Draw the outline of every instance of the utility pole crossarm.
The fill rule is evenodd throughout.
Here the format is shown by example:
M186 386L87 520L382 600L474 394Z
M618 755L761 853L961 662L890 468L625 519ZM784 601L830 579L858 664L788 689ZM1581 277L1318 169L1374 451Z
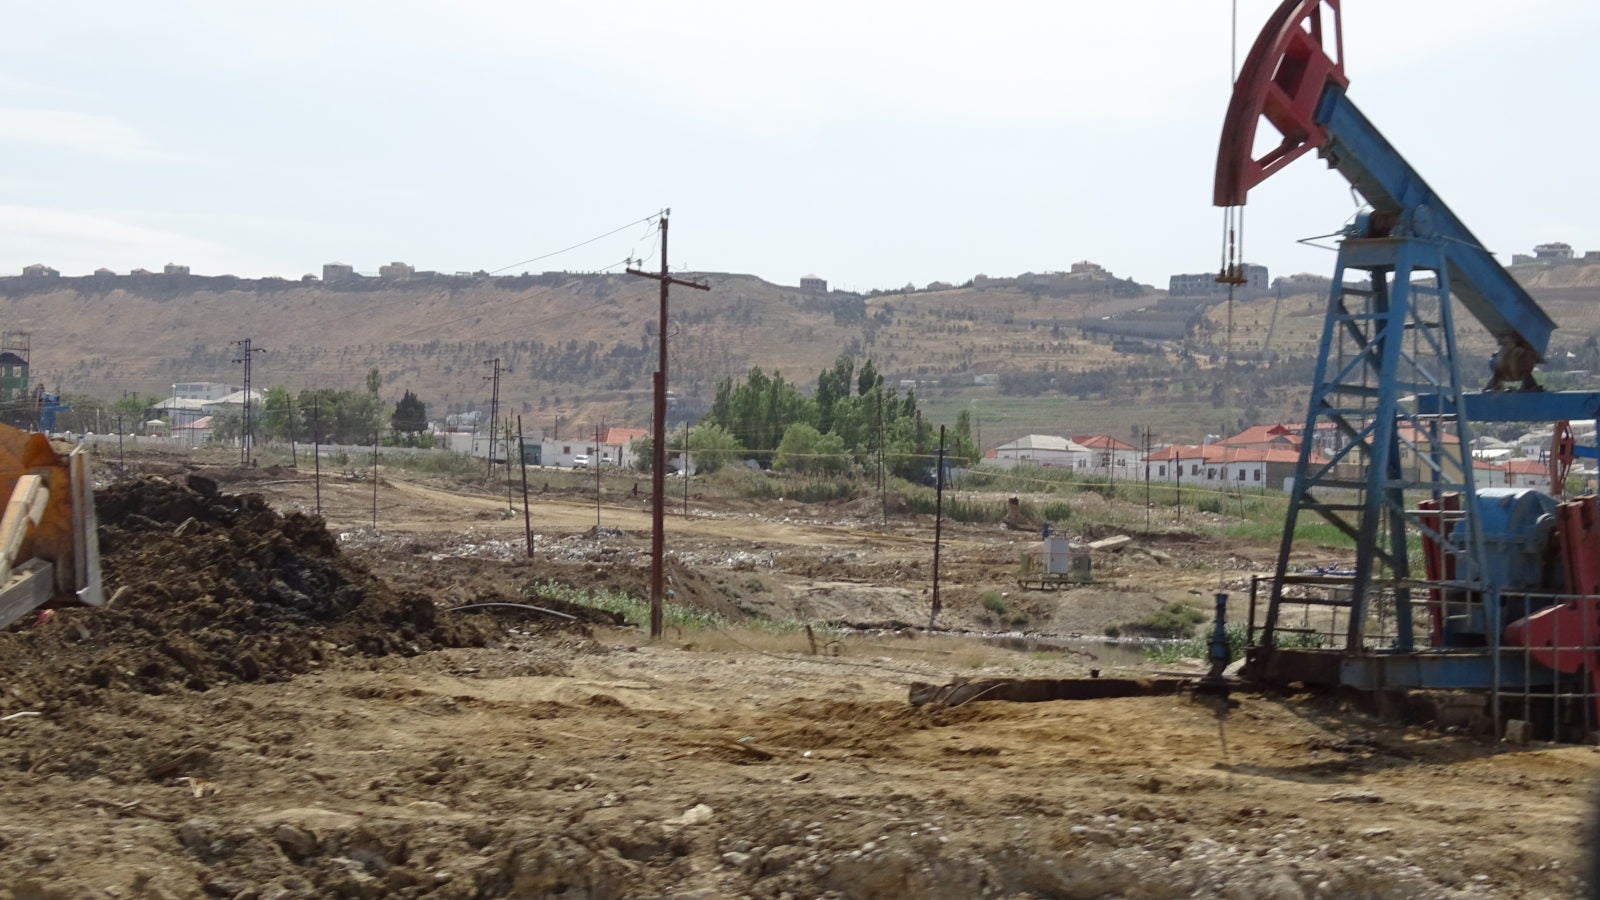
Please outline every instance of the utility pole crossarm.
M632 268L625 269L626 274L634 275L648 278L668 284L706 291L711 290L708 284L680 279L667 274L648 272Z

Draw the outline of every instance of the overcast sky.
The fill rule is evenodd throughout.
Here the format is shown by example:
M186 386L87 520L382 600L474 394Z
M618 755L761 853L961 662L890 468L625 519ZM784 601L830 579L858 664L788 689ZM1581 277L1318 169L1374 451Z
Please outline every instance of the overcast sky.
M745 272L786 284L811 271L853 290L1061 269L1082 258L1163 288L1168 274L1217 266L1222 213L1209 205L1217 138L1229 94L1230 0L974 2L352 2L145 2L12 4L0 63L0 273L40 261L72 274L186 263L198 274L298 276L339 260L369 273L392 259L439 271L496 269L570 245L671 206L673 268ZM1344 28L1351 97L1501 259L1551 239L1600 250L1600 190L1594 165L1600 5L1572 0L1346 0ZM1355 208L1344 180L1307 157L1251 194L1244 255L1278 273L1331 273L1333 255L1295 242L1339 228ZM593 270L652 250L642 225L526 268ZM1238 0L1240 58L1276 3Z

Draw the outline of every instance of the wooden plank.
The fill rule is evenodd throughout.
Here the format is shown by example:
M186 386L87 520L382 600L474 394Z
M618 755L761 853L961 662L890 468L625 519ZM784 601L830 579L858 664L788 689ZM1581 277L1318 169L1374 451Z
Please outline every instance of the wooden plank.
M91 606L105 605L102 581L93 480L89 456L79 447L69 457L70 477L70 489L72 493L72 529L74 548L75 582L73 586L80 601Z
M54 592L54 570L50 563L39 560L29 560L14 569L12 577L0 591L0 628L5 627L50 600Z

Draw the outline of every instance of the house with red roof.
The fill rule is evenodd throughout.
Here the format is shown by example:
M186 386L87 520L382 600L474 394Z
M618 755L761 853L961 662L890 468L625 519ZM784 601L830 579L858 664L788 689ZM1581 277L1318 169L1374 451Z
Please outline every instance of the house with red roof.
M1089 471L1114 477L1135 479L1143 477L1140 452L1135 447L1108 435L1074 435L1072 441L1089 449L1093 454L1089 463Z
M1235 435L1216 442L1220 446L1235 448L1280 448L1299 449L1299 440L1296 431L1289 426L1281 424L1251 426Z
M1475 487L1479 488L1507 486L1507 473L1503 466L1492 461L1475 458L1473 462L1473 471Z
M537 457L530 452L529 461L556 467L571 467L583 456L587 465L630 467L634 464L632 443L639 438L648 437L650 433L646 428L609 427L599 433L599 442L594 431L586 435L580 433L565 439L539 435ZM530 438L529 445L535 444L534 439Z
M1223 488L1242 488L1283 490L1293 477L1299 460L1299 450L1283 447L1228 447L1217 444L1192 446L1173 445L1150 454L1151 479L1183 484ZM1326 464L1327 459L1314 451L1309 462L1314 465Z
M1525 487L1548 492L1551 488L1551 482L1549 464L1534 460L1522 459L1513 459L1502 463L1501 467L1505 472L1505 484L1510 487Z

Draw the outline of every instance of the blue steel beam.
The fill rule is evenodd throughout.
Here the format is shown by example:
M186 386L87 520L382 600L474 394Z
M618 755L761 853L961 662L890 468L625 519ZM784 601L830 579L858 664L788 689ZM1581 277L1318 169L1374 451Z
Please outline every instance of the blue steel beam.
M1549 422L1563 420L1586 420L1600 418L1600 392L1516 392L1463 394L1461 399L1466 417L1475 422ZM1438 394L1422 394L1415 397L1417 413L1424 415L1441 414L1449 410Z
M1523 340L1543 360L1554 325L1549 317L1347 97L1343 89L1333 84L1324 91L1315 117L1328 131L1329 139L1320 152L1378 212L1394 219L1398 233L1441 242L1447 254L1451 292L1496 337L1511 335Z

